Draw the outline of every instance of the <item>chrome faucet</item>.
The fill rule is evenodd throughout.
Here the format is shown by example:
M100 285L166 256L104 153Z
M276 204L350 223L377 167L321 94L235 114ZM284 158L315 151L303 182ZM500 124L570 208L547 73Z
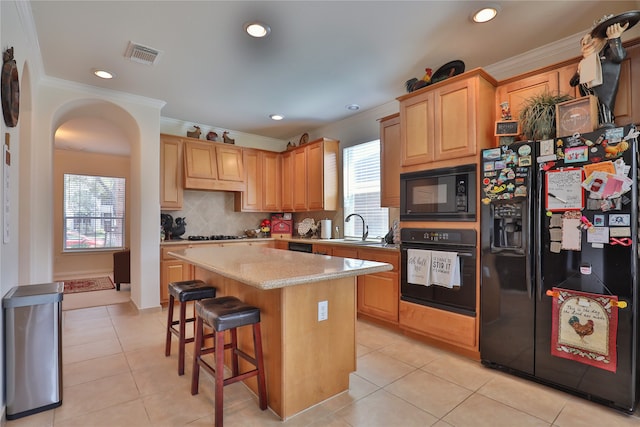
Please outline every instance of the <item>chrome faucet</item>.
M356 213L352 213L345 218L345 222L349 222L352 216L356 216L360 218L362 221L363 234L362 235L362 241L366 240L368 236L368 225L366 225L364 218L360 215Z

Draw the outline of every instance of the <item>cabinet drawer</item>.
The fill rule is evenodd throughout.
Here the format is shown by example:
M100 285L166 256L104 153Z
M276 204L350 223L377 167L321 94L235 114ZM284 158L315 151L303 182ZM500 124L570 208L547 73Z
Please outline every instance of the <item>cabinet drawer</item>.
M392 264L393 266L393 271L398 271L399 263L399 253L390 251L383 250L367 249L358 249L358 258L365 260L374 261Z
M172 245L170 246L165 246L161 247L161 260L175 260L177 259L167 254L170 252L186 249L192 246L190 245Z

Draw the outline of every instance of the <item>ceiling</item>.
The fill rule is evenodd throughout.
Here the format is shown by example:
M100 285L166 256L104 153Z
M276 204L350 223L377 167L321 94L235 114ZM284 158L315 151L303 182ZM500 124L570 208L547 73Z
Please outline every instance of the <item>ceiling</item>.
M475 24L470 21L470 14L486 2L480 1L81 1L30 1L46 76L167 101L160 114L164 117L226 129L247 133L284 140L357 113L344 108L349 104L359 104L362 111L385 104L405 93L404 82L413 77L421 78L426 67L435 69L452 60L463 60L467 70L490 65L530 50L589 30L594 20L603 16L640 8L638 1L490 1L500 5L501 13L491 23ZM142 65L123 57L130 41L159 50L161 54L155 65ZM272 27L266 39L252 39L243 32L243 23L253 20L263 21ZM117 75L113 80L100 80L91 73L96 68L106 69ZM268 117L273 113L283 114L285 119L276 123ZM90 123L86 128L94 128L100 124Z

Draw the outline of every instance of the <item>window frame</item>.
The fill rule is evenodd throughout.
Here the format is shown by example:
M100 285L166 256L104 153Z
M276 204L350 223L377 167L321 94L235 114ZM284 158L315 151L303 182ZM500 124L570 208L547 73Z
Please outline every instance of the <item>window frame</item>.
M381 141L378 139L346 147L342 149L343 196L343 223L344 227L343 234L345 238L362 238L362 221L358 218L353 218L348 222L344 221L349 214L356 213L362 215L369 229L369 239L379 239L387 235L389 224L389 209L381 206L381 159L380 155Z
M126 177L70 173L63 173L63 179L62 228L62 252L67 253L115 251L124 249L126 236ZM101 193L95 188L102 179Z

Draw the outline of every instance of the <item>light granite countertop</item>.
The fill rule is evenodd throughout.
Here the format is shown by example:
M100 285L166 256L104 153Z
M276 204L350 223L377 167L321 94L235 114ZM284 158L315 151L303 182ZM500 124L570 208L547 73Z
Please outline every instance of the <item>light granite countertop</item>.
M289 242L296 242L312 244L349 246L370 248L398 252L400 248L400 244L386 244L371 240L365 242L355 239L323 239L311 238L295 237L280 239L275 239L270 236L265 238L244 238L224 240L204 240L192 241L187 239L177 240L164 240L159 244L164 247L179 245L223 244L227 245L235 243L268 242L270 241L281 240Z
M229 245L224 247L204 246L188 248L169 252L169 255L210 271L257 288L265 290L355 276L393 270L391 264L378 262L313 254L262 247L239 245Z

